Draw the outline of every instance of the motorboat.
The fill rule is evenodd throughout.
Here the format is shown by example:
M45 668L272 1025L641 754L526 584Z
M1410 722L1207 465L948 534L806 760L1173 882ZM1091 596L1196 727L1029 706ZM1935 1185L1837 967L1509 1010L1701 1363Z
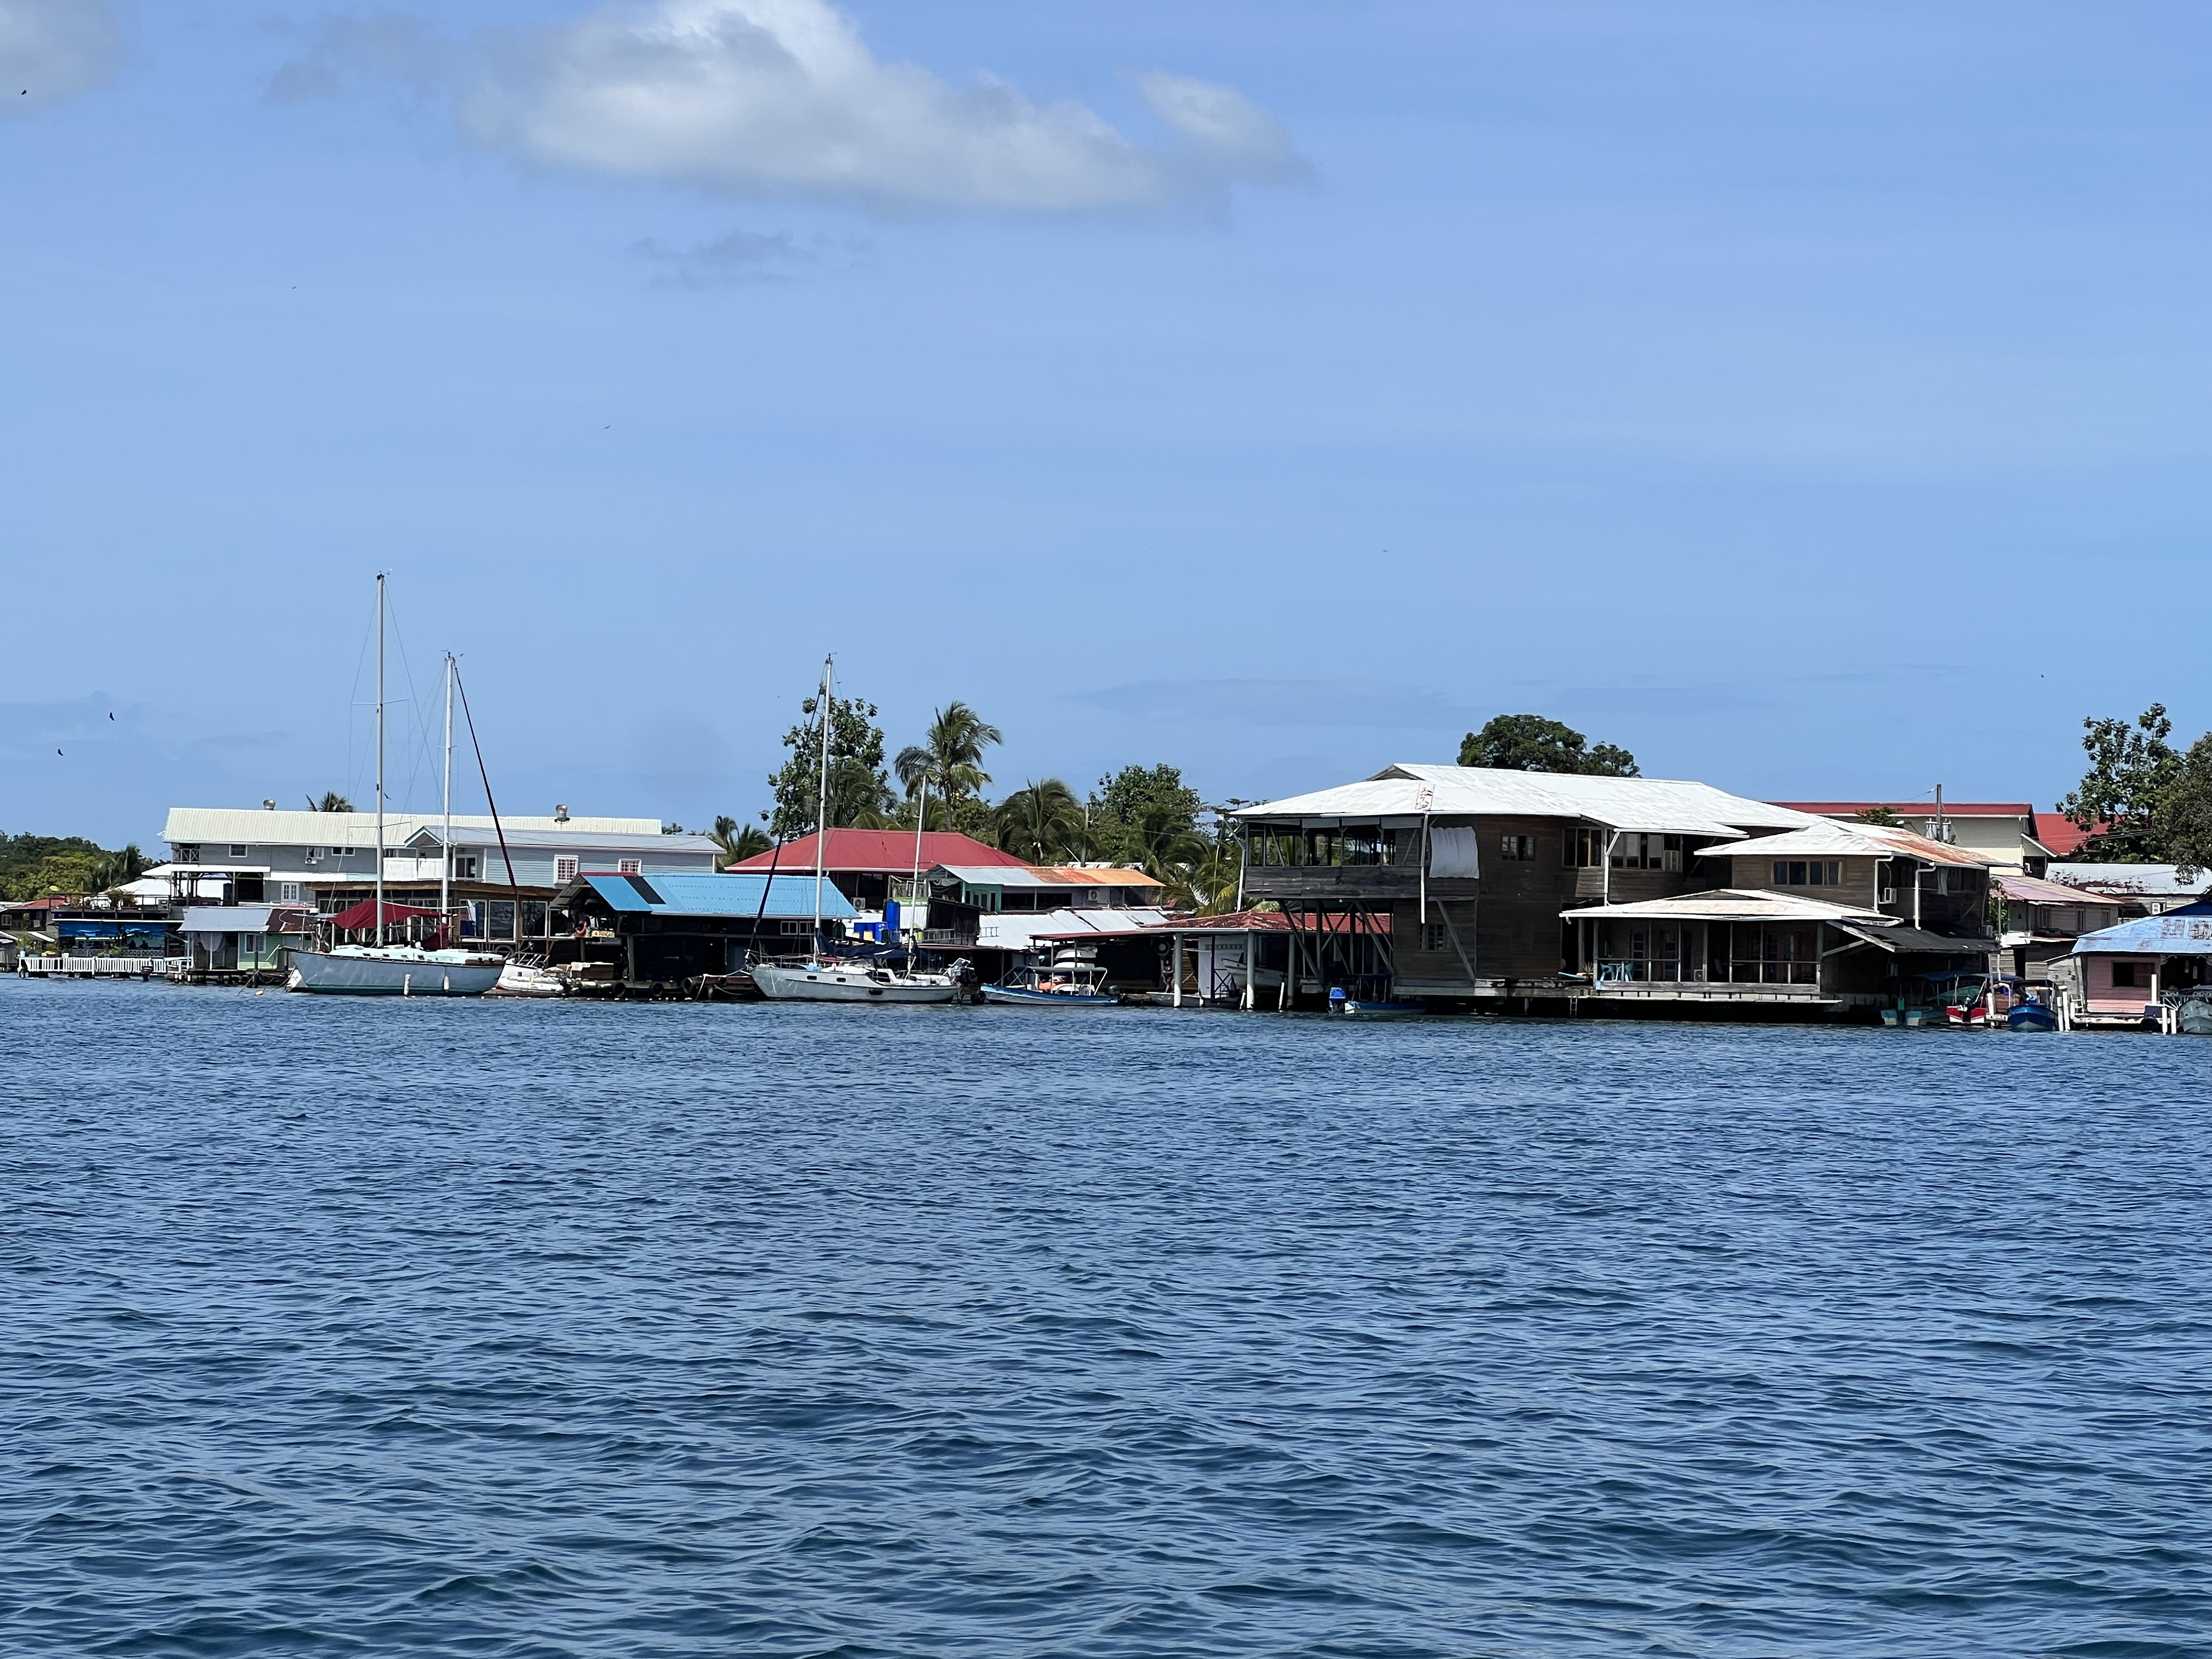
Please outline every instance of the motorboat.
M2016 1004L2007 1012L2005 1018L2008 1029L2017 1031L2056 1031L2060 1025L2057 1010L2041 1000L2035 992L2030 991L2025 1000Z
M326 951L292 951L286 988L302 992L410 996L482 996L493 990L507 964L502 957L461 950L433 950L410 945L343 945Z
M1092 963L1071 960L1052 966L1030 966L1018 970L1000 983L980 988L983 1002L1005 1006L1117 1006L1122 999L1104 988L1104 970Z
M2176 1017L2176 1029L2179 1034L2212 1037L2212 993L2201 988L2193 990L2181 999Z
M798 963L755 963L750 970L753 982L764 997L775 1000L856 1003L935 1004L954 1002L961 994L962 983L955 974L896 969L865 959L818 956Z
M538 963L509 958L505 961L490 994L505 998L554 998L569 994L570 980L557 970Z

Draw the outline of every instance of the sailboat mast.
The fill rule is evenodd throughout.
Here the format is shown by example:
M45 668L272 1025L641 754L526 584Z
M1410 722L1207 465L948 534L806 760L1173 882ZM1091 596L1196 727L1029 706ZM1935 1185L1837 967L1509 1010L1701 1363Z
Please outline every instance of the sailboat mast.
M375 788L376 839L374 894L376 942L380 947L385 941L385 662L386 574L377 574L377 664L375 722L376 760Z
M919 896L919 876L922 854L923 828L926 819L928 778L925 773L921 781L915 848L913 878L909 891L909 908ZM920 927L910 930L916 937L909 944L917 944ZM915 965L916 960L910 953L909 966Z
M833 708L833 673L834 654L825 658L820 712L822 728L816 847L814 928L817 953L820 952L823 933L823 890L825 867L831 718Z
M453 722L454 661L451 652L446 653L444 729L445 743L442 795L441 868L440 899L441 928L449 926L450 900L450 880L453 863L452 843L451 779L453 755Z

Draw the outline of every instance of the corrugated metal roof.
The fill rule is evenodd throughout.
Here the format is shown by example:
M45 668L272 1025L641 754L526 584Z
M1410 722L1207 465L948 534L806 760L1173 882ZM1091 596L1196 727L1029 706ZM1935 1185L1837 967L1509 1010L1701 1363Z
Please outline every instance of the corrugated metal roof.
M222 842L241 844L374 846L375 836L374 812L329 813L303 811L171 807L161 838L171 843ZM508 833L542 831L561 835L630 835L659 837L659 820L634 817L573 817L563 823L546 816L501 817ZM442 823L442 814L386 811L386 844L397 844L427 827L435 830ZM453 821L457 831L464 827L489 834L494 825L489 816L455 814Z
M1639 902L1567 909L1560 913L1564 919L1784 921L1800 921L1880 922L1882 913L1765 890L1724 889Z
M2097 894L2075 886L2022 876L2002 874L1992 878L1994 886L2009 900L2031 904L2076 906L2102 899L2108 904L2118 902L2111 896Z
M2212 915L2164 915L2137 919L2081 936L2075 942L2074 954L2128 954L2212 956Z
M916 859L914 830L877 830L837 828L830 830L824 868L838 873L911 874ZM1019 866L1023 860L956 831L925 831L921 837L921 867L924 870L944 865ZM779 859L773 850L759 854L732 867L737 872L766 872L773 860L778 872L813 868L815 836L811 833L784 844Z
M1586 819L1619 830L1732 837L1753 829L1791 830L1815 821L1814 816L1728 794L1706 784L1686 781L1607 777L1420 764L1397 764L1362 781L1237 810L1232 816L1243 819L1416 818L1424 814L1449 817L1508 816Z
M269 922L272 914L282 915L284 923L273 931L307 931L314 920L314 911L301 905L262 905L193 907L185 910L180 929L186 933L264 933L272 931Z
M594 852L631 854L651 852L713 856L721 849L709 836L690 834L635 834L553 832L515 830L510 825L505 830L505 842L510 849L551 850L587 857ZM457 818L454 829L454 844L488 849L495 859L501 840L488 826L465 833ZM440 825L428 825L431 843L434 846Z
M2062 814L2039 812L2033 815L2033 839L2057 858L2069 857L2087 842L2094 838L2091 832L2085 831Z
M1089 939L1148 931L1166 919L1169 913L1157 907L1131 907L1121 908L1085 910L1065 908L1046 913L999 913L981 918L977 944L983 948L1022 949L1040 939L1054 941L1070 939Z
M1930 864L1975 868L1994 867L1996 860L1898 828L1815 818L1808 828L1700 850L1699 857L1799 858L1847 856L1909 856Z
M748 918L759 913L774 919L811 918L815 900L815 883L811 874L776 876L686 872L632 877L591 873L581 878L612 909L622 913ZM846 918L858 914L848 900L826 881L821 889L823 916ZM763 889L773 885L763 910Z
M1167 918L1140 931L1153 934L1208 934L1253 933L1284 933L1291 931L1291 918L1280 910L1249 910L1225 914ZM1342 912L1328 912L1318 917L1319 931L1334 933L1354 933L1379 935L1391 933L1391 916L1386 912L1356 915ZM1316 917L1301 916L1299 927L1304 933L1316 932Z
M1852 816L1877 807L1902 817L1932 819L1938 815L1932 801L1923 799L1909 802L1883 801L1818 802L1796 801L1771 803L1790 809L1828 817ZM2036 815L2031 803L1954 803L1947 802L1942 811L1944 817L2003 817L2032 818Z
M2051 865L2045 872L2050 880L2094 893L2123 898L2173 898L2203 895L2212 884L2212 872L2202 871L2187 883L2179 879L2177 865L2163 864L2069 863Z
M1843 931L1897 954L1954 956L1985 956L1997 948L1997 940L1981 936L1954 937L1899 924L1879 927L1863 924L1845 922L1837 924Z
M1057 866L940 865L930 872L946 873L969 885L1021 889L1050 889L1161 887L1164 884L1141 871L1121 868Z

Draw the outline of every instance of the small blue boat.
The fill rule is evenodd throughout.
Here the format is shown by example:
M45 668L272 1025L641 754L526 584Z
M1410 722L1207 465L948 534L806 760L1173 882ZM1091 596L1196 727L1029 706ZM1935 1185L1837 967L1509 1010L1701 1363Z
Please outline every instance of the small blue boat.
M980 995L984 1002L1006 1006L1112 1006L1120 1005L1121 997L1103 988L1103 970L1090 963L1069 963L1050 969L1030 967L1020 969L1002 983L981 987Z
M2059 1027L2056 1010L2038 1000L2029 1000L2015 1006L2008 1012L2006 1018L2009 1029L2017 1031L2055 1031Z

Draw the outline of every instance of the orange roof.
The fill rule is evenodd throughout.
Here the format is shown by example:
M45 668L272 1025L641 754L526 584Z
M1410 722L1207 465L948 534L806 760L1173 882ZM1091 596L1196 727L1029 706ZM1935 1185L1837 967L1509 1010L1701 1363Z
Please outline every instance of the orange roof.
M1032 866L1024 867L1048 883L1069 886L1163 887L1164 884L1139 870L1118 866L1098 867Z

